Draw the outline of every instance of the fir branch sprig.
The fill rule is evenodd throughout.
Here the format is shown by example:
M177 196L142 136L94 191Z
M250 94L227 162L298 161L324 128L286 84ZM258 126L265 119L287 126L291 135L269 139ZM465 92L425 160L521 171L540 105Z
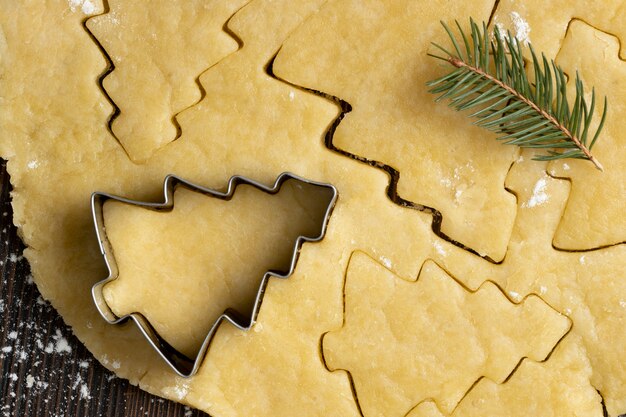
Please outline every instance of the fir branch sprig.
M462 42L461 47L456 35L445 23L441 22L449 37L454 49L454 53L433 42L434 46L444 52L447 56L428 55L447 62L455 68L452 72L427 83L431 93L439 94L435 101L450 99L449 105L457 110L474 110L469 116L478 119L473 123L499 134L498 139L507 144L528 148L547 148L546 153L533 159L545 161L572 158L590 160L599 170L603 170L602 165L590 152L596 142L606 119L607 101L605 96L601 119L590 141L592 123L596 102L595 92L592 88L590 105L585 98L583 84L577 73L575 81L576 91L574 103L570 106L567 96L567 79L563 71L553 60L549 62L544 55L539 60L530 44L531 59L530 69L534 75L532 82L526 72L522 45L509 31L505 36L496 26L492 38L484 22L481 29L474 20L470 18L471 38L467 36L457 21L456 23Z

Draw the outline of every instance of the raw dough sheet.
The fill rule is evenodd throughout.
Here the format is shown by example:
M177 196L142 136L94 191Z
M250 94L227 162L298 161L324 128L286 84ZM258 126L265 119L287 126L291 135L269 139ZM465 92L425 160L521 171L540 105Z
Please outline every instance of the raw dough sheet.
M584 0L519 0L451 2L359 0L230 0L137 2L76 0L6 2L0 3L0 156L8 160L15 216L37 286L100 362L149 392L204 410L213 416L495 416L603 416L602 399L609 417L626 413L626 252L624 126L626 66L620 56L626 5L618 0L590 6ZM199 373L190 379L178 378L150 347L134 326L110 326L98 315L90 296L91 286L108 275L94 235L89 203L91 192L102 191L141 201L161 201L164 176L172 173L205 187L222 190L231 175L244 175L269 185L284 171L337 186L339 197L323 241L304 245L294 274L289 279L270 281L255 328L246 333L226 324L220 327ZM315 224L314 196L289 193L270 196L245 191L224 207L192 193L181 193L172 213L152 213L137 207L111 204L104 213L129 278L111 284L106 295L118 313L144 309L171 343L187 353L193 352L210 324L196 318L219 313L225 299L198 288L216 288L244 309L260 271L284 258L294 234ZM609 98L609 119L595 150L606 171L600 174L583 161L533 162L531 153L503 145L427 93L424 83L447 69L427 56L430 41L446 41L440 22L471 17L507 27L555 60L570 76L577 68L584 82ZM230 283L197 262L211 253L233 250L215 269L245 275ZM198 250L211 230L223 237ZM172 243L171 259L154 251ZM182 286L171 278L183 270L188 278ZM183 261L176 250L193 253ZM145 242L132 238L147 231Z

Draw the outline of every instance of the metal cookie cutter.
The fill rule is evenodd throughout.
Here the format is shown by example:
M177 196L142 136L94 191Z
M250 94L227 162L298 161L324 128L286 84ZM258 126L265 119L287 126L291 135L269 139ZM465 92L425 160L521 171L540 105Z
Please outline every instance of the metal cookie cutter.
M247 331L253 326L257 318L266 288L270 277L286 279L293 273L298 259L301 247L304 242L316 242L322 240L325 234L328 222L338 196L337 188L330 184L308 180L290 173L281 173L271 187L241 176L234 176L229 179L226 191L222 192L202 187L173 175L168 175L164 181L164 203L142 202L99 192L93 193L91 199L92 214L101 252L104 258L109 274L107 278L95 284L92 289L92 294L96 307L104 319L111 324L120 324L130 319L136 324L148 341L173 370L182 377L190 377L196 373L208 350L213 337L222 321L228 321L241 330ZM299 236L295 242L288 272L267 271L262 278L254 303L251 315L245 317L233 309L228 309L215 321L203 342L195 359L191 359L178 351L160 336L144 315L136 312L120 317L113 312L104 298L103 289L107 283L117 278L119 273L111 244L107 237L103 214L104 203L108 200L113 200L158 211L171 211L174 205L173 196L177 187L184 187L208 196L224 200L231 200L238 185L249 185L269 194L277 194L284 182L294 180L299 182L328 190L328 203L318 236Z

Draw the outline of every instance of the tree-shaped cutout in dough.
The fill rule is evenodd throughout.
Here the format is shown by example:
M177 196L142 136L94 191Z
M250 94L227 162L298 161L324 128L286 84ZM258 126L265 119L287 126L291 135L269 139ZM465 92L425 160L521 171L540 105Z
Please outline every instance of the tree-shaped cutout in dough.
M388 2L355 0L329 2L321 11L298 29L284 44L274 63L274 74L289 82L331 95L348 102L352 108L337 127L331 145L357 156L385 164L398 171L397 198L433 208L442 214L441 231L450 238L496 260L502 260L515 217L515 198L504 189L504 180L517 150L497 143L495 135L469 123L466 114L457 114L436 103L425 84L448 70L427 56L431 41L446 42L446 35L441 29L440 20L448 21L470 15L479 20L488 20L494 1L424 3L411 1Z
M109 308L119 317L140 312L160 336L177 350L192 359L198 356L201 345L220 316L228 311L244 327L252 320L262 279L269 270L286 277L291 271L295 251L299 250L301 235L311 240L323 236L328 210L334 203L335 193L328 187L280 176L279 190L274 194L244 183L237 185L229 199L216 198L188 188L178 187L174 189L172 210L153 209L114 199L105 201L102 210L107 240L111 247L118 275L103 286L102 293Z
M562 48L555 61L570 73L577 69L584 83L593 83L601 97L606 94L609 101L609 110L603 133L594 148L594 153L605 165L604 173L594 172L577 160L551 163L548 170L552 175L571 179L572 187L568 202L554 237L555 246L568 250L591 249L619 243L626 242L626 122L623 115L626 110L626 88L619 87L621 80L626 79L626 64L619 56L619 39L600 31L576 19L570 25ZM626 12L622 14L626 25ZM587 51L584 55L580 54L581 50Z
M576 335L569 333L558 345L547 361L540 363L529 361L523 361L510 378L503 385L484 378L477 382L448 417L544 417L548 416L559 417L571 416L604 417L600 395L590 383L591 369L584 347L579 344ZM406 417L445 417L431 400L417 405Z
M626 14L624 10L626 3L622 0L607 2L592 2L585 0L526 0L522 2L518 0L499 0L492 21L503 29L508 30L522 42L531 41L536 51L542 51L549 58L554 58L562 47L569 26L573 19L581 19L587 22L592 26L613 34L622 39L626 39ZM577 49L589 52L603 49L594 44L591 49ZM590 62L594 60L584 54L580 54L582 60ZM594 86L601 80L594 78ZM623 50L622 55L626 55L626 50Z
M203 89L195 82L200 73L239 48L237 42L223 30L224 23L248 0L219 0L215 1L195 0L161 0L149 3L132 1L108 0L108 12L88 19L86 25L106 52L113 66L102 82L103 88L119 110L110 117L111 129L133 161L142 162L149 158L155 150L172 141L180 134L175 115L201 100Z
M551 178L545 171L545 165L531 160L532 154L524 153L524 161L515 165L507 179L507 186L518 195L518 214L506 257L501 264L495 265L443 241L437 243L431 255L435 260L460 281L470 288L476 288L482 284L482 277L487 277L497 283L514 299L519 299L529 294L537 294L554 308L571 318L573 322L572 333L579 336L578 342L583 346L592 368L591 384L603 395L609 415L614 416L626 413L626 349L623 344L615 341L626 340L626 282L625 275L626 245L622 244L594 251L574 252L555 250L552 244L555 230L561 219L570 189L569 181Z
M537 297L530 296L518 305L512 304L494 284L487 282L475 293L468 291L430 260L424 264L416 282L405 281L364 254L356 251L352 257L346 274L345 291L345 324L340 330L327 333L323 339L323 354L330 370L347 370L353 379L357 398L365 417L379 416L404 417L416 404L431 398L446 412L450 413L477 380L484 376L497 382L502 382L511 374L522 358L528 357L536 361L543 361L570 328L570 322Z

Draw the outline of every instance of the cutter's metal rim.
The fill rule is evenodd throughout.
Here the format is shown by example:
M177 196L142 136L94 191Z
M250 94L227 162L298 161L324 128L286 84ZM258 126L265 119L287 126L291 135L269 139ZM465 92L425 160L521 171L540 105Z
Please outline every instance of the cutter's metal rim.
M240 330L247 331L253 327L258 316L268 282L271 277L286 279L294 272L303 242L320 242L325 236L329 220L338 198L338 190L331 184L310 180L288 172L282 172L271 187L244 176L235 175L230 178L225 192L203 187L172 174L166 176L163 184L164 202L158 203L138 201L102 192L94 192L91 197L91 209L98 243L108 271L108 277L92 285L92 297L99 313L109 324L121 324L131 319L162 359L181 377L190 377L196 374L208 350L214 335L222 322L227 321ZM155 210L171 211L174 206L174 193L177 187L181 186L208 196L226 200L232 199L238 185L249 185L269 194L276 194L287 180L295 180L307 184L327 188L332 192L322 223L319 236L311 237L302 235L297 238L293 250L289 270L284 274L274 271L267 271L261 281L250 317L246 317L246 322L242 324L242 317L233 310L227 310L215 320L203 342L195 359L189 358L179 352L160 336L144 315L137 311L120 317L113 312L104 298L103 289L106 284L118 278L119 272L110 241L108 239L104 222L103 209L105 201L111 200Z

